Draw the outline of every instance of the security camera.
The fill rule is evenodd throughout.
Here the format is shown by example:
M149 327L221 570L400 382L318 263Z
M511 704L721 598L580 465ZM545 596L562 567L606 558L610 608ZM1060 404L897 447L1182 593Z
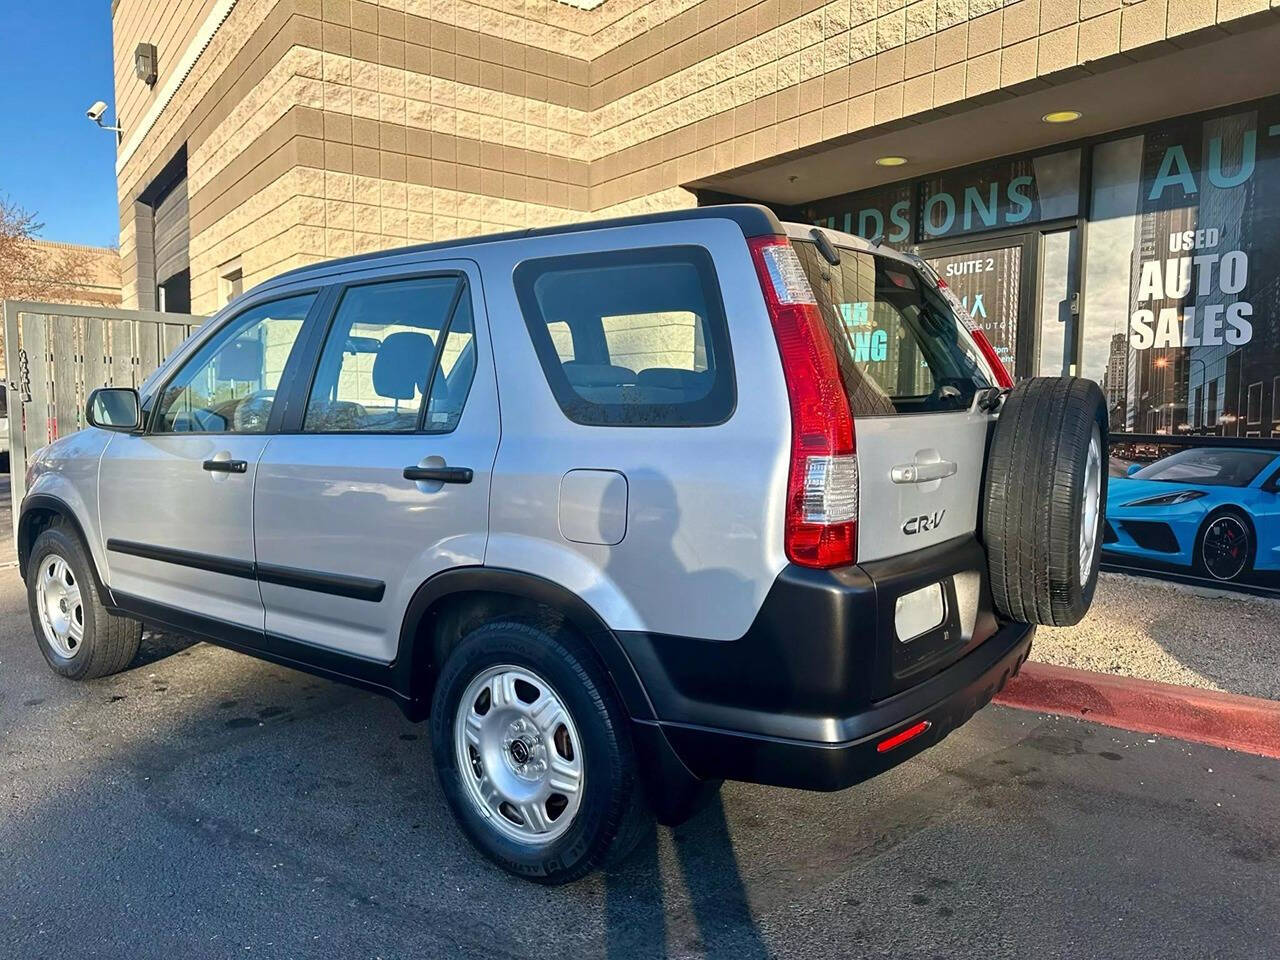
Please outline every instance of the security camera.
M99 100L93 103L86 111L86 116L101 128L116 133L117 137L117 143L121 142L122 134L122 128L118 122L114 125L109 126L103 123L103 118L108 109L108 105L105 101Z

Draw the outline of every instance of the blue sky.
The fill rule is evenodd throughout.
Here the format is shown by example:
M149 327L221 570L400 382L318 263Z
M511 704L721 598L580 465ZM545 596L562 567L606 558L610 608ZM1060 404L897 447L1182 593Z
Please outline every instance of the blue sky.
M51 240L99 245L116 244L119 230L115 186L115 135L98 129L84 114L89 105L100 98L113 105L107 119L114 123L110 7L110 0L3 0L0 4L0 36L4 41L4 53L0 60L0 128L3 132L0 150L0 194L38 216L45 226L40 234Z

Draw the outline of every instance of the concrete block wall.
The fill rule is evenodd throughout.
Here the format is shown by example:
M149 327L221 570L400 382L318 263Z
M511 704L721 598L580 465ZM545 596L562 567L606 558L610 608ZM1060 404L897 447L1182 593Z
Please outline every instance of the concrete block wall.
M1267 0L616 0L581 6L546 0L237 0L152 128L122 161L119 178L125 303L137 303L137 245L133 200L182 143L187 144L191 216L192 310L201 314L216 309L220 266L239 257L246 288L291 266L350 253L475 233L693 204L693 195L680 185L776 156L1031 89L1229 29L1269 9ZM160 25L165 12L142 0L116 0L117 59ZM127 124L145 114L133 78L117 66L117 94ZM187 24L208 16L212 0L184 0L162 23Z

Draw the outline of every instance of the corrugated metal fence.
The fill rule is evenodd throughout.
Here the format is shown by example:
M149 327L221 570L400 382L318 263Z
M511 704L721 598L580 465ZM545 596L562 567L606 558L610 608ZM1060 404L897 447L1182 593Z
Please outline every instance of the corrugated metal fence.
M138 386L204 319L186 315L19 301L4 301L4 347L8 401L12 498L15 512L25 492L25 471L29 453L64 435L85 427L85 405L88 394L99 386Z

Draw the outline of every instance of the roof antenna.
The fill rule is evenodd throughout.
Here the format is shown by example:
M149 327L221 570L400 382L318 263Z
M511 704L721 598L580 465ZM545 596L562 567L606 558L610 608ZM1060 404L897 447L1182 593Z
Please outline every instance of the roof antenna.
M881 246L885 238L884 233L877 233L874 237L869 240L870 245L877 248Z

